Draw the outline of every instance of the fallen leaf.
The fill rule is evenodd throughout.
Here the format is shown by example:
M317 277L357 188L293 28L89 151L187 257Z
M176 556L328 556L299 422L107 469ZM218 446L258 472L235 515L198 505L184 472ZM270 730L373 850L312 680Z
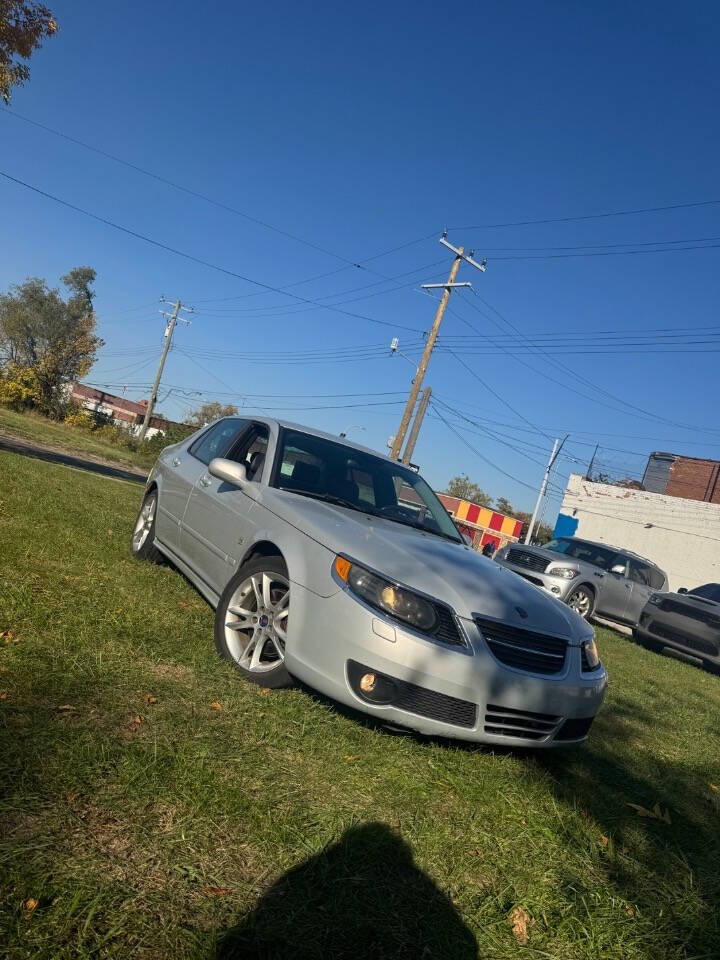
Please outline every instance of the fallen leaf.
M204 892L210 895L219 897L225 895L229 892L229 888L225 887L219 887L207 885L204 888Z
M4 691L0 691L0 701L2 701L6 700L8 695L7 691L3 690Z
M156 704L158 701L158 697L150 693L146 693L144 697L144 702L147 704Z
M510 915L510 920L513 934L518 942L526 945L528 937L528 928L534 925L535 920L521 907L519 906L514 908Z
M628 906L626 906L625 911L626 909L626 914L631 917L634 916L634 911L632 907Z
M600 842L603 847L607 847L609 843L609 839L606 835L601 835Z
M68 704L64 704L57 707L58 712L62 712L67 713L76 711L76 707L72 705Z
M31 912L35 910L38 904L37 900L33 898L29 898L23 902L23 906L26 911Z
M270 690L267 688L262 687L258 687L257 692L259 696L267 696L270 694Z
M526 819L522 818L520 822L522 826L523 825L526 825L527 823Z
M210 703L210 708L220 712L224 709L219 701L214 701Z
M713 784L712 783L708 786L710 786L711 791L716 792L714 793L720 792L720 787L717 786L719 785Z
M652 811L640 805L628 802L627 805L636 811L639 816L659 820L669 825L671 821L669 810L666 808L664 812L661 811L660 804L656 803Z
M359 759L359 755L345 755L344 759L348 762L355 762Z
M623 846L622 848L621 846L620 852L623 856L627 856L629 851L627 847Z
M144 718L143 716L138 714L134 717L132 722L136 725L138 725L138 726L143 722Z
M12 643L18 643L19 639L12 631L6 630L8 631L0 631L0 641L3 645L7 646Z

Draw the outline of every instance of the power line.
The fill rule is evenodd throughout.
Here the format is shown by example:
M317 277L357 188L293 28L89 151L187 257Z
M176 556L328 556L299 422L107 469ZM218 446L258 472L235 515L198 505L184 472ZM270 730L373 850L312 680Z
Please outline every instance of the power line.
M720 204L720 199L707 200L659 206L603 212L600 213L549 218L534 219L501 223L492 223L458 227L452 227L451 230L469 230L490 229L545 224L575 222L645 214L665 211L703 207Z
M589 252L563 253L553 253L524 255L496 256L492 258L493 262L502 261L521 261L556 259L643 255L650 254L676 252L720 248L720 243L709 243L707 244L691 244L683 246L677 246L670 248L661 248L653 249L641 248L629 250L608 250Z
M185 252L93 213L10 175L0 170L0 176L35 193L116 230L190 261L272 292L281 293L302 303L312 305L353 318L393 328L421 332L418 328L408 327L397 323L380 320L308 299L246 276Z
M673 421L639 407L611 393L604 388L582 376L571 368L561 363L541 348L536 348L537 353L558 369L594 390L635 412L634 416L658 422L662 422L681 429L693 430L693 432L708 431L716 432L712 428L693 426ZM571 392L604 406L611 406L595 396L584 393L562 381L557 380L543 371L539 371L518 357L510 353L519 362L535 372L560 385ZM476 293L477 298L501 320L517 337L521 341L526 339L524 334L510 321L502 315L499 311ZM463 301L482 315L499 326L496 321L481 311L470 301L463 297ZM475 332L479 333L469 322L462 318ZM617 411L617 407L609 407ZM491 343L493 338L488 338Z
M435 404L431 401L434 411L439 418L452 433L467 447L477 456L495 470L514 482L515 482L526 488L534 491L534 487L514 476L498 466L492 461L479 451L457 431L453 425L447 421L441 412L436 408Z

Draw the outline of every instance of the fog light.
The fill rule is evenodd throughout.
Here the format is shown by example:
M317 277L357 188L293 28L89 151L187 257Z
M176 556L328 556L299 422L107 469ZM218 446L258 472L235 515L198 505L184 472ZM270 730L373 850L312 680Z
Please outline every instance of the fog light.
M361 678L359 684L361 691L368 694L373 692L377 684L377 680L374 673L365 673Z

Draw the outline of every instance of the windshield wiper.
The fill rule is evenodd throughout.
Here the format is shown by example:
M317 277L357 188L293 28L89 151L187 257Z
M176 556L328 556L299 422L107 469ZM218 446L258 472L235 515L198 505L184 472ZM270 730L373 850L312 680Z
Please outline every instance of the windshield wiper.
M407 526L413 529L429 533L448 540L454 543L463 543L462 539L457 539L450 534L446 534L441 531L427 527L421 523L407 521L391 516L387 516L380 513L373 515L385 520Z
M281 489L311 498L346 507L361 512L368 513L374 516L376 515L370 510L343 498L330 493L311 491L298 488L286 487L282 487Z

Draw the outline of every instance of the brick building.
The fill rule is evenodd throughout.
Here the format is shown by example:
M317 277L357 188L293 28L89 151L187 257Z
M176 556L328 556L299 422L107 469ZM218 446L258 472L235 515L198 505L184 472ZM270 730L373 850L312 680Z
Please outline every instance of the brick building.
M88 411L109 417L115 425L121 426L129 430L133 434L138 434L142 425L147 407L147 401L136 402L124 397L119 397L80 383L74 383L71 390L71 399ZM177 424L160 416L152 416L146 436L151 437L158 433L166 433L169 427Z
M653 452L649 457L643 479L643 487L646 491L698 501L720 504L720 461L662 452Z

